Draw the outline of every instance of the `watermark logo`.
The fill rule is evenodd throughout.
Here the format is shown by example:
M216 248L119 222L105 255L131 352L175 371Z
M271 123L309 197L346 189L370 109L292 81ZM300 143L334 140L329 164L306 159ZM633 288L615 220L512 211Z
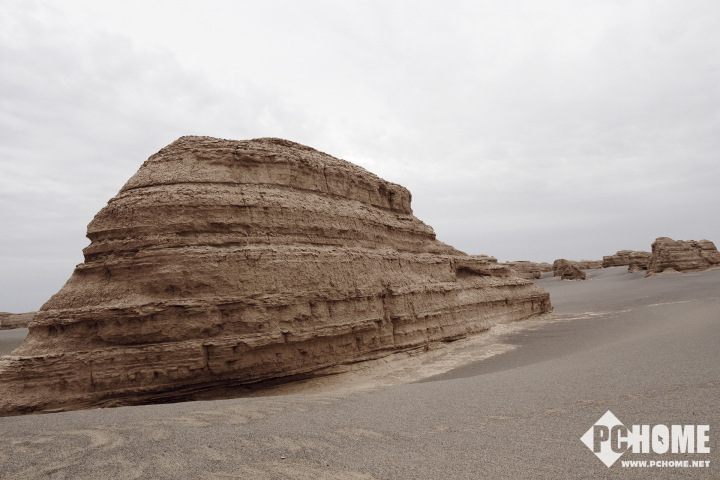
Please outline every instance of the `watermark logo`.
M625 452L648 454L683 453L695 453L702 454L709 453L709 425L649 425L634 425L630 428L626 427L609 409L580 439L607 467L611 467ZM642 467L709 467L709 461L698 460L692 462L687 460L677 461L641 461L623 462L623 466Z

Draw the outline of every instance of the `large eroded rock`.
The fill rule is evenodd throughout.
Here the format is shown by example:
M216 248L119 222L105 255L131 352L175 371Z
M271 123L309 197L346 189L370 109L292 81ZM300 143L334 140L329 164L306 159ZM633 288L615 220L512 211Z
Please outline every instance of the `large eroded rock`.
M469 256L435 239L434 230L412 215L410 192L359 167L304 146L279 139L231 141L205 137L183 137L152 156L89 224L87 235L92 243L84 249L85 262L79 265L63 288L42 307L30 324L28 338L14 353L0 359L0 415L189 399L199 392L316 372L327 367L376 358L474 334L500 323L520 320L552 309L548 293L487 256Z
M677 241L667 237L659 237L652 243L652 255L647 268L647 276L654 276L668 271L681 272L700 271L720 267L720 253L712 242L708 240L693 241L695 240Z

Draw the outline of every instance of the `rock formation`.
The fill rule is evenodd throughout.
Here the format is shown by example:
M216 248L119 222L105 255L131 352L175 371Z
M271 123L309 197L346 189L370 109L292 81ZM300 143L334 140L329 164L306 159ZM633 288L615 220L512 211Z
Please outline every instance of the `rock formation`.
M630 250L619 250L616 254L607 256L603 256L603 268L606 268L618 266L625 266L629 265L629 260L630 254L634 251Z
M633 251L629 256L628 273L632 273L638 271L647 270L652 255L650 252L638 251Z
M32 319L36 312L31 312L19 314L15 314L4 312L0 312L0 330L12 329L21 328L26 328L28 324Z
M561 276L566 267L575 263L575 262L569 260L563 259L556 259L553 263L553 277Z
M553 276L562 276L563 273L568 266L573 265L577 267L578 269L583 270L602 268L602 262L598 260L599 261L585 260L577 261L562 259L558 259L554 261L552 266Z
M0 357L0 415L193 399L195 394L273 379L319 374L323 368L383 357L394 352L426 349L429 343L456 340L487 329L496 324L520 320L552 309L547 292L486 256L469 256L435 239L434 231L412 215L410 192L355 165L298 144L278 139L233 141L202 137L183 137L151 156L89 225L87 235L91 242L70 279L35 315L24 343L10 356Z
M712 241L704 240L696 241L692 240L682 241L676 241L666 237L659 237L652 243L652 255L648 265L646 277L674 271L679 272L701 271L713 268L720 268L720 254Z
M505 265L512 269L516 274L522 278L531 279L540 279L543 273L552 271L552 265L546 262L538 263L527 261L512 261L510 262L506 262L502 265Z
M586 273L579 268L576 264L569 264L562 270L561 275L561 280L586 280Z
M603 264L603 260L581 260L578 262L576 262L576 265L579 269L584 270L597 269L602 268Z

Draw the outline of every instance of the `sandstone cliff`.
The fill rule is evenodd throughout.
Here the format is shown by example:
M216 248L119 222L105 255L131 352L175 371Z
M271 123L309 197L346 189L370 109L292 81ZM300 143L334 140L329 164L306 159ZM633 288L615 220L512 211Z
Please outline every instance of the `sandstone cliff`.
M150 158L87 227L91 244L84 249L84 259L64 287L43 306L29 326L29 336L13 355L0 358L0 415L191 399L197 393L272 379L310 374L325 367L382 357L394 352L428 348L429 343L455 340L498 325L552 310L547 292L485 256L469 256L435 239L434 230L412 215L410 192L355 165L298 144L278 139L232 141L203 137L182 137Z
M720 267L720 254L712 241L704 240L696 241L692 240L684 241L676 241L666 237L659 237L652 243L652 255L648 265L646 277L671 272L679 272L700 271Z
M19 314L15 314L4 312L0 312L0 330L12 329L21 328L26 328L28 324L32 319L36 312L31 312Z

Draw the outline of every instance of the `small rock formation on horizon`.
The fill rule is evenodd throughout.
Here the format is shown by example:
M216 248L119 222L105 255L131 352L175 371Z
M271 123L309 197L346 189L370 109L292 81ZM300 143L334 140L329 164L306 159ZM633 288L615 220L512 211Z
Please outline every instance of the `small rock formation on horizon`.
M569 264L562 270L561 277L562 280L586 280L586 273L579 268L576 264Z
M18 314L14 314L5 312L0 312L0 330L14 329L21 328L27 328L29 323L37 312L30 312Z
M583 270L598 269L602 268L603 264L603 260L581 260L578 262L576 262L576 266L580 269Z
M618 266L625 266L629 265L629 260L630 254L634 252L631 250L620 250L615 254L607 256L603 256L603 268L606 268Z
M720 268L720 254L713 242L707 240L693 241L695 240L677 241L667 237L659 237L652 243L652 255L648 265L646 277L654 276L665 273L702 271L714 268Z
M650 258L651 252L627 250L619 250L615 255L603 256L602 268L606 268L620 266L629 266L634 258L636 265L635 270L639 267L642 268L643 262L643 258Z
M540 279L543 273L552 271L552 265L546 262L538 263L527 261L510 261L508 262L502 263L514 270L519 277L527 279Z
M651 252L639 251L633 251L629 256L628 273L632 273L637 271L646 270L648 269L648 266L652 256Z
M582 270L594 269L601 268L601 262L599 261L586 260L576 261L564 259L558 259L553 262L552 269L554 277L561 276L565 270L568 266L573 265Z
M9 356L0 357L0 415L187 400L206 393L278 378L300 378L342 365L383 357L401 351L425 351L430 343L457 340L499 324L516 321L552 310L549 293L487 256L470 256L436 240L434 230L412 215L410 192L353 164L296 143L274 138L235 141L204 137L182 137L150 157L89 224L84 259L61 290L46 302L30 323L24 343Z

